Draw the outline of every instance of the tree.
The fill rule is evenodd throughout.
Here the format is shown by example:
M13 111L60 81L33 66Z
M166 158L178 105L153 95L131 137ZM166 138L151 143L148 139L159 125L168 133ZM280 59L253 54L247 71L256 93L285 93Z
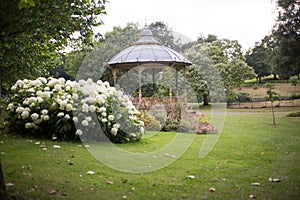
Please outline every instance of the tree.
M245 59L243 55L241 50L241 46L238 42L234 40L223 39L221 40L217 40L209 43L208 48L208 53L213 63L217 68L222 78L223 83L226 90L226 96L228 100L234 98L234 93L231 91L235 88L240 88L241 84L246 80L255 77L253 69L246 64Z
M0 81L0 88L4 88L5 92L18 78L31 78L43 75L48 76L50 68L61 64L60 58L63 50L69 45L75 48L81 48L86 45L90 45L93 38L93 27L103 23L98 17L105 13L105 6L106 0L88 0L90 1L74 0L65 1L55 0L50 1L44 0L14 0L8 1L4 0L0 0L0 73L3 86Z
M194 64L187 68L187 80L189 84L193 89L197 96L198 102L199 104L202 100L204 105L209 105L209 98L214 100L218 99L218 94L222 94L225 90L221 91L223 87L222 81L217 69L208 54L208 43L200 43L191 47L184 55Z
M162 43L162 45L166 46L177 51L181 50L180 49L180 41L175 41L174 37L172 33L173 32L171 28L169 28L167 24L163 22L159 21L155 22L154 22L149 25L149 29L152 31L154 38L158 41Z
M140 31L137 24L132 23L128 23L125 28L118 27L114 27L113 31L107 32L99 41L94 41L93 45L93 49L86 49L70 52L67 56L65 64L65 69L68 74L75 79L75 78L80 79L92 78L95 81L99 79L112 82L110 70L105 68L106 64L111 58L124 49L132 45L139 38Z
M278 0L277 2L278 12L278 16L276 22L276 24L273 29L273 33L276 43L276 47L274 50L275 57L279 73L284 79L288 80L290 76L295 75L300 72L300 27L300 7L299 0Z
M298 81L296 77L292 77L291 81L291 85L294 86L294 95L292 97L292 106L294 106L294 99L298 98L296 96L296 86L298 85Z
M272 115L272 120L273 118L272 123L274 125L276 125L275 118L274 107L273 102L274 104L274 101L278 100L278 98L277 94L274 90L275 88L273 84L267 83L266 83L265 87L267 88L267 92L266 90L267 95L266 99L270 101L271 101Z
M267 76L271 74L271 66L269 63L270 53L266 47L262 44L257 43L254 48L246 52L246 56L245 54L246 59L246 63L253 68L257 76L256 76L258 84L259 83L261 83L261 78L265 76Z

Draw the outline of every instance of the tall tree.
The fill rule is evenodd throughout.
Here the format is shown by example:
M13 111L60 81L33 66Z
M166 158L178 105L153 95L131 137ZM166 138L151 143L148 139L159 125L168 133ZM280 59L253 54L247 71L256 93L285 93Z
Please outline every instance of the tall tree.
M105 13L105 6L106 0L89 0L85 1L79 0L70 0L66 1L54 0L50 1L44 0L0 0L0 72L2 83L1 88L7 89L14 81L20 78L30 78L49 74L48 69L61 64L60 57L61 51L69 45L75 48L81 48L82 46L91 44L93 36L93 32L92 28L101 24L102 22L98 17Z
M245 59L242 53L241 49L241 45L235 40L221 39L223 40L217 40L211 43L209 43L208 52L213 62L218 69L223 81L226 91L226 95L228 100L234 98L232 90L235 88L240 88L241 84L247 79L255 77L254 70L246 64Z
M253 68L256 74L257 82L261 83L261 79L262 77L270 75L271 73L270 56L270 52L267 47L263 46L265 45L261 43L257 43L254 48L246 52L246 56L245 54L246 59L246 63Z
M114 27L112 31L108 32L99 40L93 43L93 49L83 50L70 52L67 56L65 67L66 71L71 77L79 79L86 78L91 78L95 81L100 79L108 81L110 80L110 70L106 70L105 67L107 63L111 58L124 49L132 45L139 38L140 31L137 24L132 23L128 23L125 28L118 27Z
M300 11L300 7L299 0L278 0L277 2L278 12L278 16L276 22L276 24L273 29L273 34L276 40L275 57L278 69L282 78L288 79L291 75L295 75L300 72Z
M155 22L154 22L149 25L149 29L151 30L153 34L155 39L162 43L162 45L166 46L177 51L181 50L180 49L180 41L175 41L175 39L172 33L172 28L169 27L166 23L159 21Z

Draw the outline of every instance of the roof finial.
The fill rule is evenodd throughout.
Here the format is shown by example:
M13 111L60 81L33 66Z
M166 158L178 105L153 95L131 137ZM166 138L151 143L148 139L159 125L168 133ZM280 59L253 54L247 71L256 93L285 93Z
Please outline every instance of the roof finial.
M148 26L147 20L148 21L146 17L145 19L145 24L144 28L147 28Z

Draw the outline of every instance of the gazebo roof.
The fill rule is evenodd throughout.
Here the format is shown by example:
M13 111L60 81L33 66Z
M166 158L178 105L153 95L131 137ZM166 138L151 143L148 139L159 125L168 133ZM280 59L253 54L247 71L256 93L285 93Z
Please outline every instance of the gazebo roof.
M125 49L113 57L108 63L109 66L116 67L134 67L140 64L155 63L172 66L179 68L193 64L183 56L174 50L165 46L164 46L153 38L153 35L149 28L144 28L141 32L140 38L131 46Z

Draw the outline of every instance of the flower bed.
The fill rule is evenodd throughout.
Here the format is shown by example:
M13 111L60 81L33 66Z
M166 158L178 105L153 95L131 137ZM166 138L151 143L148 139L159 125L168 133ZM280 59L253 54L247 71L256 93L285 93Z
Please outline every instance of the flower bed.
M110 86L108 82L97 81L96 83L91 80L67 81L61 77L60 79L39 77L35 80L18 80L12 88L12 94L7 100L7 126L10 130L23 135L38 137L66 140L73 140L80 137L83 140L109 140L115 143L120 143L133 142L139 140L144 132L144 122L138 119L139 112L132 103L128 97L121 92Z

